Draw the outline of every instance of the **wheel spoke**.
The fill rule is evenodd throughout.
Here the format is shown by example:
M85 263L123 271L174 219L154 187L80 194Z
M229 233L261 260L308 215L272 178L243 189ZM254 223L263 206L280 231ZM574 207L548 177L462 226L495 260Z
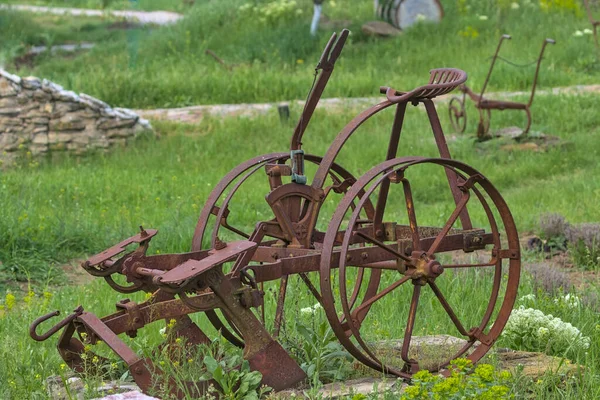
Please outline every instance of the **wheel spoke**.
M443 239L448 233L455 222L461 213L465 208L470 198L470 193L467 191L462 193L463 194L455 209L446 223L439 234L438 234L430 248L427 252L427 256L431 257L437 250Z
M415 213L414 204L410 182L406 179L402 179L402 181L404 192L407 210L409 221L409 226L411 231L413 246L413 250L417 251L421 250L420 245L420 237L418 231L418 226Z
M461 264L450 264L446 265L446 264L443 265L444 269L451 269L468 268L472 268L489 267L494 266L498 263L495 261L491 261L487 263Z
M367 300L362 303L357 309L352 312L354 318L360 317L363 310L370 308L371 305L391 292L412 278L409 276L405 276L377 294L377 295L371 297Z
M429 281L429 285L438 299L448 315L453 322L460 333L465 336L468 336L468 333L456 315L452 308L439 289L435 282Z
M360 231L356 231L355 234L361 237L370 242L394 255L399 258L407 262L412 264L412 259L402 254L390 247L386 245L382 242Z
M421 288L421 285L415 284L411 301L409 313L402 346L401 355L402 359L407 363L412 363L408 356L412 334L415 322L417 308L419 300Z

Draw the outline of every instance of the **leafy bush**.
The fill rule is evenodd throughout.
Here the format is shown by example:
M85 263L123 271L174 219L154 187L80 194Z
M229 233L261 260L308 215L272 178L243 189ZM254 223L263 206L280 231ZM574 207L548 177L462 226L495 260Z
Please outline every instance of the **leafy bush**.
M506 385L511 378L511 374L506 371L499 372L490 364L479 364L474 369L471 360L460 358L450 362L451 375L447 378L432 374L426 370L419 371L413 376L412 385L406 388L401 399L406 400L411 399L481 399L485 400L506 399L510 388Z
M504 330L501 336L510 342L511 348L515 348L532 351L543 351L550 354L563 355L568 352L570 353L589 348L590 344L590 338L583 336L579 329L578 329L571 324L563 321L559 318L545 314L541 311L536 309L521 306L517 309L513 310Z
M569 292L572 286L568 274L546 262L541 262L539 263L533 263L526 265L525 270L531 274L533 286L536 291L541 290L552 295L560 291L565 292Z
M251 371L248 360L243 360L238 354L218 361L210 355L206 355L203 361L208 371L221 388L219 398L231 400L257 400L271 389L260 385L262 378L262 374L257 371Z
M301 321L297 322L296 329L300 336L299 341L287 343L292 355L296 358L297 362L307 375L309 381L312 386L316 387L320 386L324 383L346 379L345 378L348 372L348 363L352 361L352 357L343 347L339 342L327 320L323 320L314 327L306 325ZM315 306L304 308L300 310L301 314L309 314L313 320L318 319L321 308L320 304L315 304Z

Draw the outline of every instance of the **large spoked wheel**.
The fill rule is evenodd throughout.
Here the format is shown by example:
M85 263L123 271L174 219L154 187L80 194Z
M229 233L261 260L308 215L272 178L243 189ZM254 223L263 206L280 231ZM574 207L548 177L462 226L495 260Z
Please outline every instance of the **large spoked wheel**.
M214 248L218 237L222 238L228 234L230 239L237 240L250 238L254 225L261 221L265 221L275 216L266 213L250 224L241 225L240 219L241 215L247 213L247 209L238 206L244 203L244 189L251 186L256 193L256 186L260 180L266 189L260 193L267 193L269 189L265 172L265 164L283 164L289 160L289 153L273 153L253 158L239 165L230 172L215 186L201 212L193 239L192 250L196 251L202 249L202 243L210 239L210 246ZM274 336L278 336L283 322L283 309L289 278L286 276L281 279L273 302L277 302L273 318L269 319L264 306L259 310L259 317ZM205 313L213 326L222 333L225 338L237 346L243 347L244 342L237 328L223 316L219 316L216 311L210 311ZM333 188L330 192L345 193L356 180L353 175L338 164L333 164L329 172L330 182ZM364 271L360 270L354 297L358 296L359 287L372 287L369 293L374 291L378 284L378 272L365 276ZM361 218L365 220L372 220L374 212L373 204L369 201L365 201L360 212ZM319 296L317 287L312 283L318 279L311 280L309 273L299 274L301 279L315 297ZM307 154L304 159L309 164L319 165L323 157ZM272 237L265 237L262 242L273 241ZM269 302L269 298L265 297L265 302ZM323 233L318 234L322 239Z
M449 159L427 159L414 157L393 159L380 164L361 177L346 194L335 212L324 240L320 269L320 285L326 314L338 339L357 360L374 369L407 378L420 369L443 370L453 358L466 357L475 362L483 357L502 332L514 304L520 275L520 259L518 235L511 213L499 193L486 178L469 166ZM363 201L375 202L382 186L392 182L386 197L384 216L386 236L377 235L373 226L361 224L358 214L349 206L354 203L359 210ZM347 287L352 287L359 268L381 271L380 285L375 293L356 302ZM423 336L449 334L463 339L454 342L447 354L437 355L432 361L423 347ZM447 170L458 176L460 196L440 195L448 191L445 179ZM466 211L478 229L462 230L460 216ZM419 206L414 200L433 198L445 199L445 205ZM339 240L338 230L344 232L343 240ZM367 193L358 198L359 191ZM430 227L437 222L438 228Z
M451 124L453 128L456 133L464 133L467 123L467 117L465 105L464 101L457 97L452 97L449 104L449 117Z

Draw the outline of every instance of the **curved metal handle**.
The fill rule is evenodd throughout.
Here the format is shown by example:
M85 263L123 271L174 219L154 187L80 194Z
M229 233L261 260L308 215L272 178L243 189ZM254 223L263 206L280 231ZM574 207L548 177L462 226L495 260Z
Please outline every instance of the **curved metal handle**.
M556 44L556 41L554 39L548 38L544 40L546 41L544 42L552 44Z
M502 35L502 40L507 39L509 40L512 39L511 35L505 34Z
M74 310L74 313L68 316L46 332L42 335L38 335L36 331L38 326L42 323L51 318L60 314L60 311L55 311L42 316L38 318L32 323L30 327L29 332L31 338L37 341L44 341L50 337L58 331L70 323L76 318L83 313L83 307L79 306L78 308Z

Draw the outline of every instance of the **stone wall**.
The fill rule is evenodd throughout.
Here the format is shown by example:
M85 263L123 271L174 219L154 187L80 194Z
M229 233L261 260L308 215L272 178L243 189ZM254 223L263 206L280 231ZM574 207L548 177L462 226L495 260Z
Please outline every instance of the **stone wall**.
M114 145L124 145L143 132L152 132L152 127L148 122L129 110L120 108L112 108L106 103L87 95L65 90L60 86L47 80L43 80L33 77L21 78L0 69L0 160L13 159L15 155L29 152L33 155L39 155L54 151L68 151L78 154L97 149L107 149Z

